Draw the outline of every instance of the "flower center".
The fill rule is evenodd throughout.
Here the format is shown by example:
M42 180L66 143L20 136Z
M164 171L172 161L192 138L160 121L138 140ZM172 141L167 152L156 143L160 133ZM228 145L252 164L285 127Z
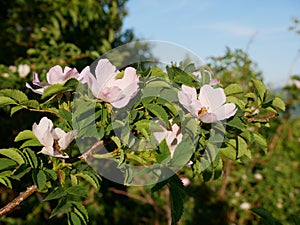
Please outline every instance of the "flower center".
M58 143L58 140L54 140L53 147L54 151L58 151L59 152L61 148Z
M202 107L198 112L198 117L200 117L207 113L208 113L208 112L206 107Z

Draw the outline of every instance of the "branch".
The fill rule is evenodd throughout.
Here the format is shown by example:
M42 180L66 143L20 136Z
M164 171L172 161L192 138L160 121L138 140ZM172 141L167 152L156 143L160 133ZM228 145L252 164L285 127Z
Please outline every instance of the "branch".
M253 122L267 122L272 119L277 117L277 114L274 113L265 117L256 117L250 118L247 122L247 124L249 124Z
M99 140L101 141L98 141L93 145L78 158L81 159L85 161L87 161L87 158L93 155L95 152L96 151L100 149L100 150L104 147L103 142L103 140Z
M6 215L12 212L14 208L18 206L22 202L38 190L37 186L35 185L31 185L33 186L28 187L26 191L22 192L15 198L10 202L2 208L0 210L0 216Z

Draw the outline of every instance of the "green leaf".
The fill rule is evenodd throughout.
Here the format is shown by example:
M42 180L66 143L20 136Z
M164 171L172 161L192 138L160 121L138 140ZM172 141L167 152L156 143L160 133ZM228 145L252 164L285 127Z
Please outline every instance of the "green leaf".
M183 183L177 175L174 175L174 176L170 178L170 201L171 209L172 225L175 225L180 219L183 213L183 207L185 194L184 189Z
M77 202L72 202L72 204L74 208L74 213L78 215L84 223L85 224L87 224L88 220L89 220L88 213L86 209L81 203Z
M153 104L146 104L144 105L147 110L148 110L163 121L165 123L166 127L169 127L168 115L164 109L164 108L159 105Z
M85 187L79 186L75 186L71 187L67 189L66 190L67 193L71 195L73 195L85 197L88 195L87 189Z
M0 96L5 96L13 99L20 103L27 101L28 101L27 95L23 93L23 92L19 90L9 89L2 89L4 90L0 90Z
M88 182L97 190L101 189L100 188L100 177L97 175L91 172L87 171L84 172L76 174L76 176L82 177L84 179Z
M61 108L60 110L59 108L59 113L66 121L71 127L72 123L72 113L63 108Z
M10 116L11 116L18 111L24 108L23 106L15 106L11 108L11 111Z
M0 105L4 105L5 106L6 105L17 104L14 100L8 97L2 96L0 96Z
M44 200L44 201L48 201L56 199L59 199L67 195L67 193L64 189L59 187L59 188L54 189L52 192L50 192Z
M225 88L224 91L227 97L227 95L232 95L236 94L243 93L243 87L239 84L231 84Z
M171 159L170 164L175 167L183 167L190 159L194 152L194 146L191 140L189 139L185 139L187 140L182 140L177 146L174 152L173 158Z
M30 108L39 109L40 106L38 101L36 100L27 100L29 101L22 102L22 105L26 106Z
M286 108L285 105L284 101L280 98L279 97L275 97L275 98L272 103L273 106L280 109L280 110L285 111Z
M18 164L13 160L5 158L0 158L0 170L8 169L16 166Z
M244 124L238 116L236 116L231 119L226 121L226 123L228 126L236 128L242 131L245 129L245 125Z
M22 164L18 169L14 171L13 175L11 175L11 178L14 179L19 180L24 176L31 171L32 168L30 166L29 168L27 164Z
M58 176L56 172L50 169L44 168L44 171L49 178L55 181L56 179L57 181Z
M14 141L16 142L29 139L36 139L35 135L34 134L31 130L25 130L20 132L19 132L17 136L15 137Z
M245 155L250 159L251 159L251 152L248 148L247 142L241 137L239 135L237 138L238 147L238 151L237 158L240 158Z
M72 225L82 225L80 218L81 217L77 217L79 216L72 212L68 215L71 215L69 217L69 221L70 221Z
M262 218L265 225L282 225L278 220L273 217L271 213L263 208L252 208L251 211L258 215Z
M6 149L0 149L0 154L1 154L13 160L19 164L20 165L25 163L23 154L22 153L19 149L13 148L10 148Z
M156 159L158 163L168 163L170 160L170 156L171 156L169 148L165 139L163 139L163 140L159 145L159 150L157 156L156 154Z
M44 146L36 139L31 139L26 141L19 147L22 148L28 147L39 146Z
M252 79L252 81L254 85L256 91L259 96L259 97L263 103L264 100L264 97L267 91L266 87L265 86L261 80L258 80Z
M38 160L36 155L35 152L28 148L26 148L23 153L24 153L24 154L26 158L26 159L32 168L37 168L38 166Z
M50 98L55 95L65 91L69 89L69 87L65 86L62 84L54 84L50 86L45 89L44 92L41 97L42 100L46 100Z
M64 214L70 212L71 208L72 208L72 204L65 201L67 200L63 199L61 200L60 200L58 204L53 210L51 213L50 217L48 218L50 219L52 218L58 214Z
M229 139L229 140L226 144L228 145L225 147L220 149L220 152L227 158L232 160L236 160L237 153L236 150L236 140L234 139Z
M37 170L39 171L34 171L33 176L32 174L33 178L33 179L39 190L43 190L46 184L46 179L47 181L46 175L43 170Z
M257 133L253 133L254 143L261 147L262 150L266 153L268 149L268 145L266 140L261 134Z
M0 177L0 183L1 183L8 188L11 188L12 190L12 185L10 180L6 177Z

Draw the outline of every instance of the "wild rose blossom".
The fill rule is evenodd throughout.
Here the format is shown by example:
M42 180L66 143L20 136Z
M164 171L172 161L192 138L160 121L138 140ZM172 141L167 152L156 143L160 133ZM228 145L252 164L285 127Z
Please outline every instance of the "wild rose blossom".
M160 125L162 129L162 131L157 131L153 132L153 134L158 143L160 143L165 139L170 151L171 157L172 158L173 158L174 152L177 146L182 140L182 135L180 127L176 124L173 124L168 130L162 123L158 122ZM172 120L169 120L170 124L172 124Z
M33 132L36 137L43 146L42 150L38 153L42 153L53 157L66 158L70 157L66 155L61 152L66 149L72 141L74 138L75 132L73 131L67 133L62 130L63 129L58 128L54 128L53 125L52 121L46 117L44 117L40 120L39 124L34 123L32 129Z
M20 77L23 78L27 77L27 76L30 72L30 67L26 64L20 64L18 67L18 72Z
M61 84L65 83L68 79L74 78L80 81L82 80L82 75L79 74L76 68L65 67L62 71L62 67L58 65L56 65L50 69L46 75L47 82L40 82L37 72L33 74L33 79L32 83L41 88L35 89L30 85L31 84L26 83L26 87L31 89L34 92L38 94L43 94L44 90L49 86L55 84Z
M116 108L121 108L127 105L130 100L135 97L139 89L138 83L139 79L135 69L131 67L127 67L122 78L115 77L120 73L115 66L111 64L109 60L105 59L102 59L98 61L95 72L96 77L90 72L90 68L86 67L82 72L83 77L83 82L87 83L93 94L96 98L112 104Z
M199 96L197 97L196 89L182 84L182 90L178 92L179 101L191 114L205 123L212 123L226 119L231 117L235 115L237 109L234 103L226 103L226 96L222 88L214 88L209 85L203 85L200 90Z

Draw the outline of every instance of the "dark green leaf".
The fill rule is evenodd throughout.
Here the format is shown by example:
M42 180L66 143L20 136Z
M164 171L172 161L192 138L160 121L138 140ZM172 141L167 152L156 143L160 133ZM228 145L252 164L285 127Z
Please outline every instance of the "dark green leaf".
M31 139L26 141L19 147L22 148L28 147L39 146L44 146L36 139Z
M67 193L71 195L82 196L84 197L87 196L88 192L87 194L87 189L85 187L79 186L75 186L71 187L67 189L66 190Z
M69 217L69 221L70 221L72 225L82 225L80 218L81 217L77 217L79 216L75 214L76 213L71 212Z
M259 97L263 103L264 100L264 97L266 93L267 90L265 86L261 80L258 80L252 79L252 81L254 85L256 91L259 96Z
M148 110L163 121L165 123L166 127L169 127L168 115L164 109L164 108L159 105L153 104L146 104L144 105L147 110Z
M38 161L35 151L34 153L31 149L27 148L26 148L23 153L24 153L24 154L26 158L26 159L32 168L37 168L38 166Z
M18 164L13 160L5 158L0 158L0 170L8 169L16 166Z
M65 86L62 84L54 84L46 88L44 92L41 97L42 100L45 100L50 98L55 95L63 92L69 89L69 87Z
M273 217L271 213L263 208L252 208L251 211L258 215L262 218L265 225L282 225L278 220Z
M57 215L58 214L63 214L67 213L71 210L72 204L65 201L67 200L63 199L62 200L61 199L56 207L55 207L51 213L50 217L49 217L50 219Z
M34 171L33 175L33 179L37 186L39 190L43 190L46 184L46 179L47 181L46 175L43 170L36 170L38 171Z
M165 139L163 139L163 140L159 145L159 150L157 156L156 154L156 159L158 163L168 163L170 160L170 155L171 157L170 151Z
M173 158L171 159L170 164L175 167L180 167L180 168L187 164L194 152L194 146L191 140L189 139L185 139L187 140L182 140L177 146L174 152Z
M63 188L57 188L55 189L47 195L47 197L43 200L46 201L52 200L56 199L59 199L67 195L67 194Z

